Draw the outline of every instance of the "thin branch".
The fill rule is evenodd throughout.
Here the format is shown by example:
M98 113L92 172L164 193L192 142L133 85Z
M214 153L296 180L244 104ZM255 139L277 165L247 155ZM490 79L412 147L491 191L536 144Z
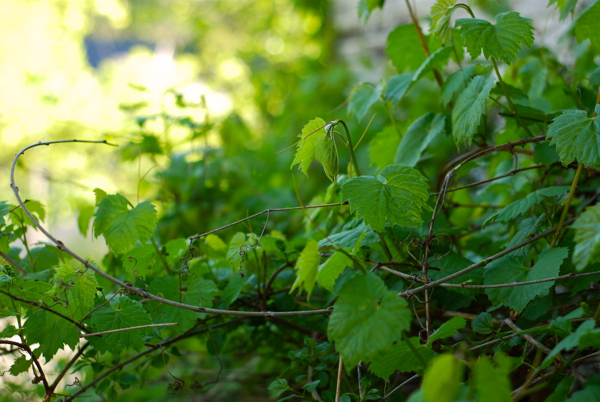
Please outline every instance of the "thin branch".
M152 345L149 349L139 353L124 361L112 367L86 385L81 387L79 390L72 395L67 397L65 401L71 401L102 380L114 372L120 370L127 365L132 362L163 347L168 346L181 340L195 336L210 330L226 326L243 320L243 318L237 318L223 323L182 334L167 341Z
M85 342L79 349L67 364L61 371L50 386L51 393L53 393L57 387L60 382L66 374L70 368L81 356L89 345L89 342Z
M27 344L8 340L0 340L0 344L7 344L15 346L27 352L31 358L36 367L39 372L41 381L43 383L46 395L47 396L51 394L50 391L51 391L44 372L41 365L33 352Z
M382 400L383 401L387 400L391 395L397 391L402 387L408 383L420 377L420 375L416 374L399 385L383 397Z
M27 273L27 271L26 271L15 262L7 255L1 251L0 252L0 257L1 257L14 268L18 270L21 274L26 275Z
M180 303L154 295L144 290L140 289L129 283L124 282L108 274L92 264L71 250L61 241L57 239L44 228L40 224L26 207L20 196L18 188L15 183L14 175L18 159L22 154L29 149L37 146L68 142L85 142L76 140L69 140L65 141L55 141L30 145L22 150L15 156L11 169L11 186L19 204L37 228L53 242L56 244L58 249L67 253L80 262L86 267L119 286L126 289L140 297L160 302L167 305L199 312L211 314L228 315L254 317L297 316L331 314L332 308L328 309L308 311L297 311L277 312L263 311L259 312L255 311L237 311L206 308ZM293 210L303 210L306 208L313 208L344 205L342 203L314 206L272 209L261 212L252 216L202 235L196 235L190 239L195 239L217 231L260 215L271 212ZM106 141L95 141L95 143L106 143Z
M519 334L517 334L517 335L523 338L530 343L546 353L546 354L550 354L552 352L549 348L542 344L530 335L528 334L523 334L518 332L520 332L524 331L518 327L510 318L508 318L503 321L507 325L516 332Z
M343 367L343 362L342 357L340 354L338 366L337 380L336 387L335 402L340 402L341 386L342 373Z
M509 287L522 286L565 279L572 278L576 278L595 275L600 275L600 271L594 271L596 272L591 272L579 274L572 273L560 276L555 277L523 282L515 282L503 284L487 285L474 285L452 284L442 284L439 286L446 287L456 288L473 289L481 289L502 288Z
M80 334L79 337L82 338L96 336L101 336L105 334L115 333L120 332L140 329L157 327L174 326L178 326L180 323L161 323L157 324L152 324L140 326L137 326L106 331L93 333L84 334Z
M520 243L512 247L506 249L500 252L466 268L448 276L432 282L430 282L424 285L414 289L410 289L399 293L399 295L406 298L410 298L415 294L430 288L435 287L461 276L476 269L484 266L493 261L525 246L549 235L554 233L557 228L551 228ZM565 222L565 226L570 224L576 219L572 218Z

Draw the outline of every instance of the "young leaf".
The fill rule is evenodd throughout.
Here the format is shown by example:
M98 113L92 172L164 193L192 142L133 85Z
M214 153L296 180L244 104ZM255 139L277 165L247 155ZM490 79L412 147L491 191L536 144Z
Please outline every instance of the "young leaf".
M462 92L465 88L470 79L472 78L475 73L474 65L470 65L455 71L445 80L441 90L440 100L443 105L447 105L452 99L456 94Z
M415 337L398 342L390 348L385 350L377 355L371 362L368 370L386 381L396 370L402 372L411 372L413 371L422 373L426 368L421 361L413 352L406 343L410 341L424 362L429 362L433 355L432 351L424 345L420 344L420 338Z
M44 357L47 362L51 361L58 350L63 348L66 343L73 351L79 341L79 330L74 324L56 315L44 310L29 311L27 315L27 320L24 327L27 335L27 339L30 344L39 343L40 347L35 351ZM61 309L61 314L68 313L65 309Z
M577 18L575 22L575 32L578 42L590 39L591 43L598 49L600 49L600 33L598 30L598 22L600 18L600 3L596 2ZM562 16L562 9L561 14Z
M332 245L331 242L341 248L347 248L354 247L364 231L366 236L361 241L360 246L369 246L369 245L380 241L379 236L364 224L364 223L361 219L359 224L353 228L336 234L330 235L326 238L318 242L319 247L323 247Z
M116 309L108 305L97 310L92 316L92 323L98 333L99 332L127 328L137 326L149 325L152 321L142 305L138 302L124 296L119 298L119 305ZM149 329L137 329L107 334L103 335L103 340L111 346L111 351L113 355L118 354L124 349L132 348L136 351L140 351L144 345L144 338Z
M580 163L582 163L589 167L600 168L600 122L597 117L593 118L588 118L585 111L579 110L570 110L555 118L553 122L549 127L546 136L548 139L552 137L551 144L555 144L562 164L566 166L576 159ZM596 105L596 112L600 111L600 105Z
M28 360L25 356L20 356L20 357L16 359L12 366L10 367L9 371L11 375L15 376L22 373L27 372L31 366L33 362L32 358Z
M464 42L470 55L474 59L480 55L482 50L486 58L494 57L503 61L508 64L512 63L521 47L525 46L529 48L533 45L534 37L532 32L533 28L530 23L530 19L521 17L519 13L515 12L505 12L496 16L496 26L485 20L470 18L462 19L458 19L454 25L459 28Z
M242 262L243 256L240 254L241 248L246 242L246 234L239 232L233 236L231 240L228 248L227 257L234 273L238 271L241 268L240 263Z
M370 107L381 98L382 88L380 85L376 86L366 83L362 83L355 87L350 94L348 105L348 113L356 117L360 122L367 113Z
M127 199L119 194L114 195L109 195L102 199L95 214L94 227L94 233L96 238L101 235L104 235L107 245L114 251L119 254L124 252L135 246L136 242L145 243L152 235L156 227L157 219L157 213L153 205L148 200L139 204L132 209L129 208Z
M456 333L458 329L464 328L466 325L466 320L461 317L454 317L445 323L432 334L431 335L427 343L427 346L431 345L435 340L447 338L452 336Z
M228 306L232 303L238 298L240 293L246 282L244 278L240 275L234 274L230 278L228 283L224 289L222 295L222 299L226 306Z
M428 196L428 187L425 178L415 169L400 165L390 165L381 171L381 177L386 181L370 176L363 176L350 179L343 184L341 192L342 202L349 201L352 212L357 211L359 216L364 218L365 224L369 225L376 231L381 232L385 227L386 220L392 225L409 228L420 226L422 222L421 215L422 208L429 209L426 203Z
M485 270L485 285L507 284L517 282L533 281L558 276L560 266L568 254L568 248L554 248L542 252L538 257L537 263L531 268L523 265L524 259L523 255L515 255L501 261L497 260L489 264ZM534 298L548 294L549 289L554 285L554 281L549 281L529 285L486 289L486 293L495 306L502 304L520 313Z
M329 135L321 135L318 139L316 145L315 159L323 166L325 173L330 180L335 183L339 172L339 159L334 137L332 133L331 139Z
M353 264L352 260L347 255L342 252L338 251L331 256L326 262L319 267L317 278L319 286L333 293L334 289L335 281L344 270L346 266L352 266Z
M595 205L586 209L571 227L576 229L575 236L576 245L572 256L573 262L577 270L580 271L584 269L592 262L600 260L600 205Z
M435 115L432 113L427 113L413 122L404 134L396 152L394 163L414 167L420 159L422 153L428 145L436 136L444 131L445 125L445 117L441 114Z
M450 354L444 354L436 357L432 362L425 374L422 386L423 393L426 401L447 402L454 402L458 394L461 385L462 375L462 370L463 366Z
M483 76L477 76L472 80L464 91L460 95L457 100L452 112L452 129L455 142L457 146L466 141L470 147L473 136L476 132L481 120L481 116L485 111L485 102L495 82L493 78L486 81Z
M495 367L490 358L482 355L473 367L473 379L478 396L480 401L499 402L512 402L511 392L512 388L509 376L511 369L511 364L509 359L503 354L498 354L494 357L497 365Z
M65 294L69 303L69 308L66 310L71 314L64 314L77 321L81 320L94 306L94 300L98 283L93 270L80 268L76 269L67 265L61 265L56 271L54 278L54 287L52 290L55 295L60 297L63 292L65 287L67 287Z
M406 330L410 327L411 315L406 301L387 289L382 279L372 273L364 275L356 275L347 281L338 293L338 299L334 305L334 309L328 324L328 334L330 341L335 341L336 350L341 354L345 363L349 367L353 367L360 361L369 361L380 352L391 347L393 343L400 340L402 330Z
M493 318L489 312L483 312L478 315L472 322L471 326L474 332L486 335L494 332Z
M316 118L307 123L302 130L301 134L297 135L302 138L298 143L298 148L294 159L292 163L291 168L298 164L301 171L303 171L308 178L308 168L315 158L318 141L320 137L326 136L326 133L323 127L326 125L325 121L320 118Z
M430 32L441 38L445 37L447 32L452 14L454 10L454 5L456 2L456 0L438 0L431 9L430 15L432 19L432 23L431 25Z
M298 271L296 279L293 284L290 293L298 288L307 292L309 299L316 281L320 257L318 243L314 240L309 240L308 242L300 254L296 263L295 269Z
M487 223L493 221L505 223L529 211L534 204L539 204L544 199L548 197L552 197L561 195L569 191L570 187L568 186L557 186L553 187L549 187L540 189L529 194L525 197L508 205L499 212L493 215L484 222L483 227L484 229Z

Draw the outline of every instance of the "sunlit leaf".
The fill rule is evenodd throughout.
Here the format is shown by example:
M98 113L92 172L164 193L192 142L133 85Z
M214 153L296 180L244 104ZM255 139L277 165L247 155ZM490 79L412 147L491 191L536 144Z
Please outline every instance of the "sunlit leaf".
M308 176L308 168L315 158L317 153L317 146L322 145L319 140L323 137L327 137L324 127L326 123L325 121L319 118L315 118L305 125L298 137L302 138L297 145L297 151L294 159L292 163L291 168L298 164L300 169Z
M319 267L317 278L319 286L333 293L333 289L335 284L335 281L344 270L346 266L352 266L353 262L345 253L338 251L328 258L326 262Z
M440 37L445 37L447 32L450 21L456 0L439 0L432 6L430 14L432 21L430 32Z
M505 12L496 16L496 26L485 20L472 18L458 19L455 24L459 28L468 51L473 59L477 58L483 50L484 56L487 58L493 57L501 60L508 64L512 63L521 47L525 46L529 48L533 45L534 37L532 32L533 28L530 23L530 19L521 17L519 13L515 12Z
M578 17L575 23L575 32L578 42L590 39L591 43L598 49L600 49L600 33L598 30L598 22L600 19L600 3L596 2ZM562 15L562 8L561 10L561 17ZM571 6L574 8L574 4ZM571 7L570 3L568 6Z
M315 284L317 276L320 257L318 245L315 240L309 240L308 242L300 254L296 263L295 269L297 270L297 275L290 291L291 294L297 287L298 288L307 292L309 299Z
M457 361L452 354L445 354L435 357L426 372L423 380L422 389L426 402L454 402L458 394L462 379L462 364Z
M475 384L475 388L481 401L498 402L510 402L513 400L511 394L512 387L509 376L511 370L511 366L510 362L506 356L500 353L496 355L494 359L496 364L494 365L491 359L486 356L481 356L477 362L473 365L473 380Z
M423 208L428 209L426 202L428 198L428 192L427 179L414 169L403 165L390 165L381 172L381 179L370 176L364 176L353 178L344 183L341 190L342 202L349 201L352 212L357 211L359 216L364 218L365 223L371 226L374 230L379 232L383 231L386 221L393 225L397 225L401 227L413 228L422 225L421 212Z
M336 182L339 171L339 159L334 136L330 137L327 135L322 135L318 137L316 145L315 159L323 166L326 175L332 182Z
M71 314L64 314L77 321L81 320L94 306L95 295L97 291L98 283L95 276L95 272L89 269L83 268L73 268L72 266L62 265L56 271L54 278L54 285L52 292L57 296L66 296L69 303L68 312Z
M400 74L407 70L414 71L425 61L426 57L419 39L413 24L399 25L388 35L386 51L392 63Z

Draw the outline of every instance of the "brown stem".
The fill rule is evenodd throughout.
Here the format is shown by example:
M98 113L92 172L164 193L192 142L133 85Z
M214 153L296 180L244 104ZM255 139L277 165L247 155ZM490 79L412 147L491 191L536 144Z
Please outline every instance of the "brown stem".
M40 375L39 379L40 378L43 384L45 391L46 395L45 399L51 396L51 391L42 367L37 358L33 352L27 344L8 340L0 340L0 344L8 344L19 348L25 351L30 356Z
M67 364L61 371L50 386L51 393L54 393L58 385L62 379L66 374L72 365L79 359L86 349L90 344L86 341L79 349Z

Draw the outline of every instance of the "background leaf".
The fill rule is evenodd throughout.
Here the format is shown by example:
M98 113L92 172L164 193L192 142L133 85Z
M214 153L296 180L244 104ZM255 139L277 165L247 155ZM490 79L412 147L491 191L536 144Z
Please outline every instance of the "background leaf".
M435 115L432 113L428 113L415 120L409 127L403 136L395 156L394 163L414 167L418 162L422 153L429 144L436 136L444 131L445 127L445 117L441 114Z
M418 359L406 343L410 341L421 357L424 362L429 362L433 356L433 352L424 345L420 344L420 338L414 337L407 340L398 342L390 348L385 350L377 355L371 362L369 366L370 371L386 381L395 371L405 372L417 372L422 373L426 367L422 364L420 359Z
M600 260L600 205L596 205L586 209L577 219L571 227L575 230L575 239L576 243L572 258L577 270L581 271L591 263L596 262Z

